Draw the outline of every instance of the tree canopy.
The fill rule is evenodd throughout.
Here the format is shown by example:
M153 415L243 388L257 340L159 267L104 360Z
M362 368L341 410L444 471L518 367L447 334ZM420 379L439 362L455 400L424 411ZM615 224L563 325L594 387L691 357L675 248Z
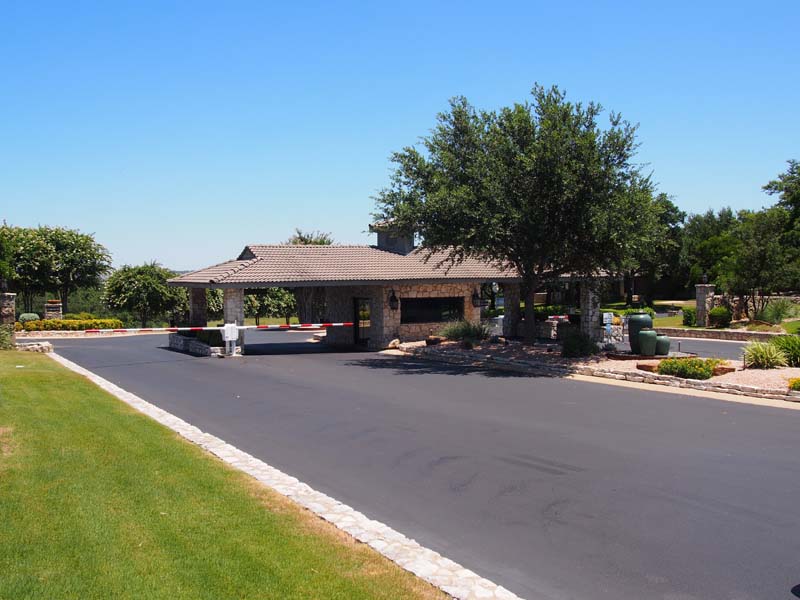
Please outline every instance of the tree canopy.
M8 246L8 255L11 268L8 279L9 288L20 294L26 310L33 311L33 300L35 296L49 293L58 294L62 302L64 313L69 311L69 295L81 287L96 287L100 285L102 276L110 270L110 256L106 248L94 240L92 235L61 227L48 227L26 228L3 225L0 229L0 240Z
M174 315L187 311L187 296L185 288L167 286L167 280L176 274L155 262L136 266L126 265L115 271L107 280L104 290L104 300L109 307L128 311L136 315L142 327L147 327L149 322L155 318Z
M391 156L395 167L389 186L377 195L377 219L391 222L398 229L419 234L424 249L446 252L451 263L475 256L517 268L523 280L526 315L526 336L533 336L533 299L536 292L565 273L592 276L604 269L619 269L630 255L639 229L637 219L647 207L647 194L630 193L632 188L646 190L651 184L632 161L637 146L634 126L612 112L605 127L600 127L601 106L592 102L586 104L569 102L562 90L534 85L531 100L495 111L477 110L463 97L453 99L447 112L439 114L434 130L421 141L422 149L407 147Z
M297 227L294 234L284 243L291 245L331 245L334 241L330 233L318 231L303 231Z

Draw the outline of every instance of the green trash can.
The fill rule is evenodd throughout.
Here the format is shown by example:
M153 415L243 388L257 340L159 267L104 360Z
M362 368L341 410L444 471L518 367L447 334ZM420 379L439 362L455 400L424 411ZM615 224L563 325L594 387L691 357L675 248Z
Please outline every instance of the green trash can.
M638 332L639 354L643 356L655 356L656 352L657 338L656 330L647 328L649 329L643 329Z

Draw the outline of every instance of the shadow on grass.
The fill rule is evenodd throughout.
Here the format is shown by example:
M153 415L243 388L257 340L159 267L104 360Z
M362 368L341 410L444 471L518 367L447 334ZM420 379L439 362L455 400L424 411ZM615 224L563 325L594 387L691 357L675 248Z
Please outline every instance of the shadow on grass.
M439 374L457 376L463 376L477 373L490 378L531 378L556 377L560 375L552 375L528 373L478 365L458 365L435 360L404 356L383 356L346 362L347 366L356 366L379 370L392 371L396 374L407 375Z

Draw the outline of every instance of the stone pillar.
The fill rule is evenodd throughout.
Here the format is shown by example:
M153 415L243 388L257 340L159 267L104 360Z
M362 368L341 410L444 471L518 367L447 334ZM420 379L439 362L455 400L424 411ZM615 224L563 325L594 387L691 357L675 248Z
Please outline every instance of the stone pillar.
M59 320L63 318L62 307L62 301L46 301L44 308L44 314L43 319L47 320L52 319L57 319Z
M697 326L702 327L709 327L709 314L713 306L714 299L715 285L711 284L696 284L696 312Z
M235 323L238 325L244 325L244 289L232 289L226 288L223 292L223 311L225 323ZM244 330L240 330L239 338L236 345L244 346Z
M502 285L504 296L504 306L503 335L506 337L514 337L519 335L519 327L522 317L520 308L521 292L519 283L503 283Z
M206 327L208 320L208 315L206 293L205 288L189 288L189 298L190 304L189 325L193 327Z
M0 293L0 350L6 350L13 349L15 344L15 334L14 330L15 316L15 300L16 294L12 293Z
M581 316L580 331L594 340L599 341L603 339L603 332L602 325L600 321L600 297L593 288L591 281L582 281L580 288L580 304Z

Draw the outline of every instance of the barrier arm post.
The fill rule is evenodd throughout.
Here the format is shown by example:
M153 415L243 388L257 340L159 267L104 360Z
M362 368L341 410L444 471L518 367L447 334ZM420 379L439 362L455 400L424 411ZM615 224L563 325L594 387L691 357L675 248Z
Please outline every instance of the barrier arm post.
M239 334L239 326L235 323L225 323L222 329L223 339L225 341L226 355L229 356L236 356L236 344Z

